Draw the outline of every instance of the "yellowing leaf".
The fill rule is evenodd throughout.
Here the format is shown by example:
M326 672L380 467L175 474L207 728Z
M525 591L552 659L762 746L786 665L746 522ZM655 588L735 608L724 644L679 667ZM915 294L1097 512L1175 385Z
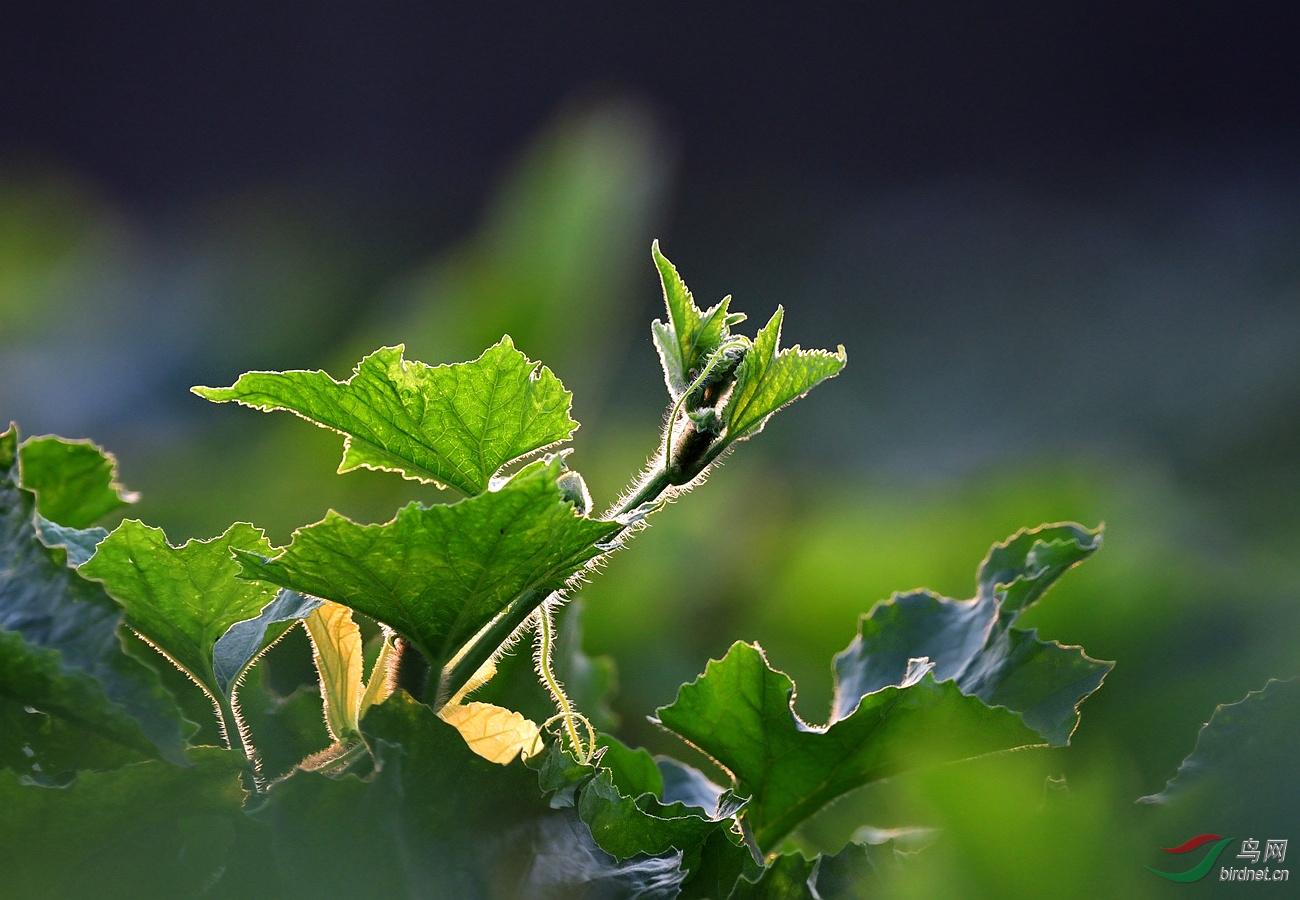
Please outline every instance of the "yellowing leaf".
M437 714L446 722L456 728L474 753L492 762L505 765L521 754L526 759L542 750L540 730L535 723L516 712L486 703L469 702L462 705L447 705Z
M327 728L336 742L359 732L360 703L363 690L363 664L361 635L348 607L327 600L303 620L313 647L313 654L319 678Z

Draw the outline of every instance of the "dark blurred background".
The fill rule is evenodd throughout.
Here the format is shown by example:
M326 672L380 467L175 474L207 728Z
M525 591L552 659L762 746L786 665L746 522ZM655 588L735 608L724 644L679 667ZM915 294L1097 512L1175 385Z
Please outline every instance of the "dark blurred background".
M1084 714L1073 747L947 769L841 805L805 841L832 847L853 820L943 826L947 835L922 873L893 885L899 896L1033 894L1044 866L1088 883L1109 854L1138 880L1146 846L1125 849L1115 823L1137 820L1132 799L1163 787L1216 705L1300 670L1300 76L1296 8L1288 3L935 3L861 5L539 4L22 4L0 13L0 411L29 433L93 437L120 456L123 480L145 496L134 512L180 541L250 519L280 541L331 507L374 522L433 492L375 472L335 476L340 440L297 421L203 403L187 387L226 384L247 368L323 368L342 378L365 351L397 341L428 363L468 359L506 332L575 390L576 455L599 503L611 502L654 447L664 398L646 323L662 309L647 247L656 235L704 304L728 293L755 320L786 304L786 343L848 347L846 373L780 417L708 484L670 509L583 592L588 649L618 659L623 738L673 749L643 718L736 638L758 639L799 684L798 709L810 722L826 720L831 654L849 643L857 615L892 592L924 585L965 598L986 548L1021 527L1065 519L1108 526L1107 545L1031 614L1041 632L1118 664ZM1046 777L1066 775L1072 807L1052 829L1035 819Z

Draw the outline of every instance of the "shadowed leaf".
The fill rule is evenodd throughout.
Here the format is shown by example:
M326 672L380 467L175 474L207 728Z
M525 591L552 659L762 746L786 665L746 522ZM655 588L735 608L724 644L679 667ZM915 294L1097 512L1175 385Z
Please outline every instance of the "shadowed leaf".
M986 707L979 699L963 695L952 682L936 683L925 665L914 668L911 680L864 697L851 715L822 728L809 727L798 718L791 705L795 686L788 676L771 668L757 645L736 642L722 661L710 661L703 676L681 688L674 703L658 711L658 722L710 756L733 776L736 793L751 799L743 814L759 848L769 854L802 822L840 796L863 785L923 765L951 761L1037 742L1037 736L1011 711Z
M902 682L911 659L928 658L934 665L934 677L941 681L953 680L964 693L1022 714L1026 723L1053 745L1065 745L1078 721L1077 705L1097 688L1113 664L1092 660L1079 648L1038 640L1036 632L1012 628L1019 613L1035 602L1064 572L1097 550L1102 537L1075 525L1064 524L1023 531L993 548L979 570L977 597L967 601L954 601L922 591L901 595L877 605L860 619L858 637L835 658L836 690L833 710L838 718L849 714L864 695Z
M20 707L29 706L61 721L60 728L83 729L142 754L183 762L180 714L154 671L124 653L118 634L123 612L98 584L87 581L67 566L63 550L47 548L35 534L35 496L19 487L17 430L13 428L0 436L0 634L4 642L0 676L0 697Z

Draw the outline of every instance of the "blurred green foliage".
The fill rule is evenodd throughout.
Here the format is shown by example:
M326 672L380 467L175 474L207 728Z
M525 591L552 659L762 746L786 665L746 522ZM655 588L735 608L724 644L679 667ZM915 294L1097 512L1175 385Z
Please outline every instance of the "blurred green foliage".
M992 463L961 475L907 482L849 466L826 472L757 448L672 508L582 591L587 650L618 662L620 737L632 745L683 751L644 719L737 639L754 640L801 686L796 708L808 722L826 722L831 694L830 657L850 642L858 616L892 593L923 586L955 598L969 595L975 565L991 543L1029 524L1067 520L1106 525L1105 547L1021 621L1047 638L1069 639L1117 666L1083 713L1071 747L997 756L897 779L833 806L797 838L808 849L836 849L849 839L846 823L867 817L881 828L937 826L937 842L880 878L882 897L1161 896L1170 889L1142 869L1159 845L1136 798L1162 789L1215 707L1300 670L1300 564L1277 534L1295 535L1294 504L1280 503L1271 486L1294 482L1295 473L1269 442L1271 464L1286 477L1261 480L1229 457L1186 483L1156 464L1097 453ZM201 267L224 300L196 309L205 384L247 368L325 368L339 379L363 350L404 341L409 357L435 363L472 358L507 332L530 358L543 360L574 392L579 431L571 464L585 473L599 504L611 502L656 446L658 400L627 400L655 376L649 333L632 329L653 299L647 248L665 204L670 172L662 138L635 108L612 105L568 111L505 174L479 223L457 244L394 272L308 217L289 215L272 199L227 204ZM117 431L123 482L143 495L131 513L181 539L216 535L233 521L252 521L279 543L332 508L363 521L384 521L409 498L431 499L432 490L372 471L335 476L340 439L301 424L210 407L198 400L168 423L151 422L143 415ZM21 361L29 342L136 310L130 274L144 265L129 227L73 180L12 173L0 181L0 355ZM261 723L302 715L300 686L313 678L299 645L288 639L271 652L263 678L290 700L251 714ZM1233 509L1254 510L1248 531L1211 502L1224 483L1234 485ZM146 346L159 368L175 367L174 352ZM1199 820L1185 822L1187 836L1216 827ZM830 390L816 400L846 417Z

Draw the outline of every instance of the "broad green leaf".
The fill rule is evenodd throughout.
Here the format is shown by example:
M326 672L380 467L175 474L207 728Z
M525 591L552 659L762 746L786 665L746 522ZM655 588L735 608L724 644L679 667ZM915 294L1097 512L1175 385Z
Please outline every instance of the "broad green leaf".
M993 548L979 570L976 598L968 601L948 600L923 591L900 595L879 604L860 619L858 637L835 658L836 691L833 710L838 718L850 714L861 697L904 680L911 659L928 658L934 665L934 677L941 681L953 680L963 693L1022 714L1024 721L1052 745L1065 745L1077 724L1079 703L1097 689L1113 664L1092 660L1079 648L1038 640L1036 631L1012 628L1019 613L1035 602L1069 568L1091 555L1101 544L1100 532L1090 532L1076 525L1060 524L1023 531Z
M179 548L169 544L163 531L134 520L124 521L100 544L95 556L78 570L87 577L102 582L107 591L125 607L129 625L186 672L214 698L226 697L233 682L217 676L214 664L214 645L234 624L255 617L277 597L277 590L269 585L237 579L240 568L231 553L235 549L269 554L272 546L260 530L243 522L232 525L223 535L206 541L191 540Z
M523 591L555 591L602 551L594 545L616 533L618 524L579 517L555 486L561 463L556 459L548 465L535 465L494 491L443 506L408 505L384 525L359 525L331 511L322 522L295 531L291 545L269 561L256 553L241 552L242 577L262 580L349 606L397 630L430 659L446 661Z
M0 434L0 633L4 641L3 662L0 666L0 694L8 702L36 709L62 722L61 727L84 729L131 750L183 763L180 713L154 672L125 653L117 633L123 612L100 586L84 579L67 566L63 550L47 548L35 534L36 498L19 486L17 429Z
M655 856L677 849L683 852L685 860L698 853L700 848L711 832L720 827L719 821L705 816L698 809L678 803L662 804L650 793L633 798L624 794L615 786L612 771L602 767L593 779L580 789L577 807L582 820L588 824L597 843L605 850L621 860L643 853Z
M362 640L359 628L353 620L348 607L327 600L303 620L312 645L314 661L319 678L327 728L336 742L359 735L360 709L364 686Z
M1151 829L1162 846L1174 846L1193 833L1190 829L1211 830L1227 838L1260 840L1261 855L1269 838L1285 838L1296 823L1296 810L1300 808L1300 677L1282 681L1271 679L1262 690L1250 692L1242 701L1217 706L1209 722L1200 729L1195 748L1161 792L1138 800L1151 808L1154 818Z
M674 266L662 255L657 239L652 245L652 255L660 275L669 320L666 324L657 319L652 324L652 335L661 360L667 386L674 401L680 398L710 355L714 353L729 335L730 326L744 321L745 315L728 313L729 297L706 311L701 311Z
M272 601L266 605L257 617L240 621L229 627L215 643L212 650L214 673L218 687L225 693L229 693L244 671L268 646L276 641L295 622L307 616L324 602L317 598L307 597L282 588Z
M759 848L769 854L808 817L851 790L921 765L952 761L1038 742L1038 738L1014 712L986 707L979 699L963 695L952 682L936 683L926 664L917 664L903 685L887 687L863 697L852 714L821 728L803 724L791 707L794 685L787 675L770 668L759 646L736 642L722 661L710 661L703 676L681 688L674 703L658 710L658 722L704 752L733 776L735 793L751 799L743 814Z
M435 896L460 898L609 896L670 898L680 884L679 855L661 860L634 859L621 864L599 849L573 811L553 812L538 796L535 774L518 761L502 767L473 754L456 730L439 719L432 710L400 692L368 713L361 727L377 758L376 774L368 782L351 775L336 779L301 770L270 789L265 807L255 814L272 824L277 861L293 897Z
M18 632L0 631L0 768L9 769L32 782L48 784L64 783L75 772L88 769L103 771L157 756L157 751L142 732L140 725L118 706L108 701L96 681L79 673L71 674L63 670L59 653L29 646Z
M439 717L456 729L475 754L491 762L504 765L521 756L525 759L540 752L543 745L538 725L517 712L489 704L471 701L465 703L444 705L438 712Z
M784 308L778 307L771 320L758 334L737 368L734 387L722 411L728 441L741 440L761 431L769 417L782 407L804 395L821 382L838 374L846 362L846 354L842 345L835 354L822 350L803 351L798 345L783 350L779 347Z
M19 448L22 487L37 494L37 512L47 520L67 528L84 529L110 513L137 501L138 495L125 489L116 481L116 460L111 454L87 440L69 440L53 436L27 438Z
M171 898L197 895L220 880L228 852L240 830L252 828L241 810L244 794L240 779L241 761L229 752L203 748L191 752L192 767L182 768L151 761L105 773L82 773L68 786L56 789L22 784L11 772L0 773L0 896L20 898Z
M348 381L340 383L321 371L255 372L245 373L229 388L194 387L193 392L215 402L233 401L264 411L285 410L347 437L340 473L362 468L397 472L410 479L454 487L469 496L487 491L493 477L507 463L569 439L577 424L569 415L571 396L552 372L517 351L508 335L472 362L434 366L403 358L403 346L381 348L361 361Z

